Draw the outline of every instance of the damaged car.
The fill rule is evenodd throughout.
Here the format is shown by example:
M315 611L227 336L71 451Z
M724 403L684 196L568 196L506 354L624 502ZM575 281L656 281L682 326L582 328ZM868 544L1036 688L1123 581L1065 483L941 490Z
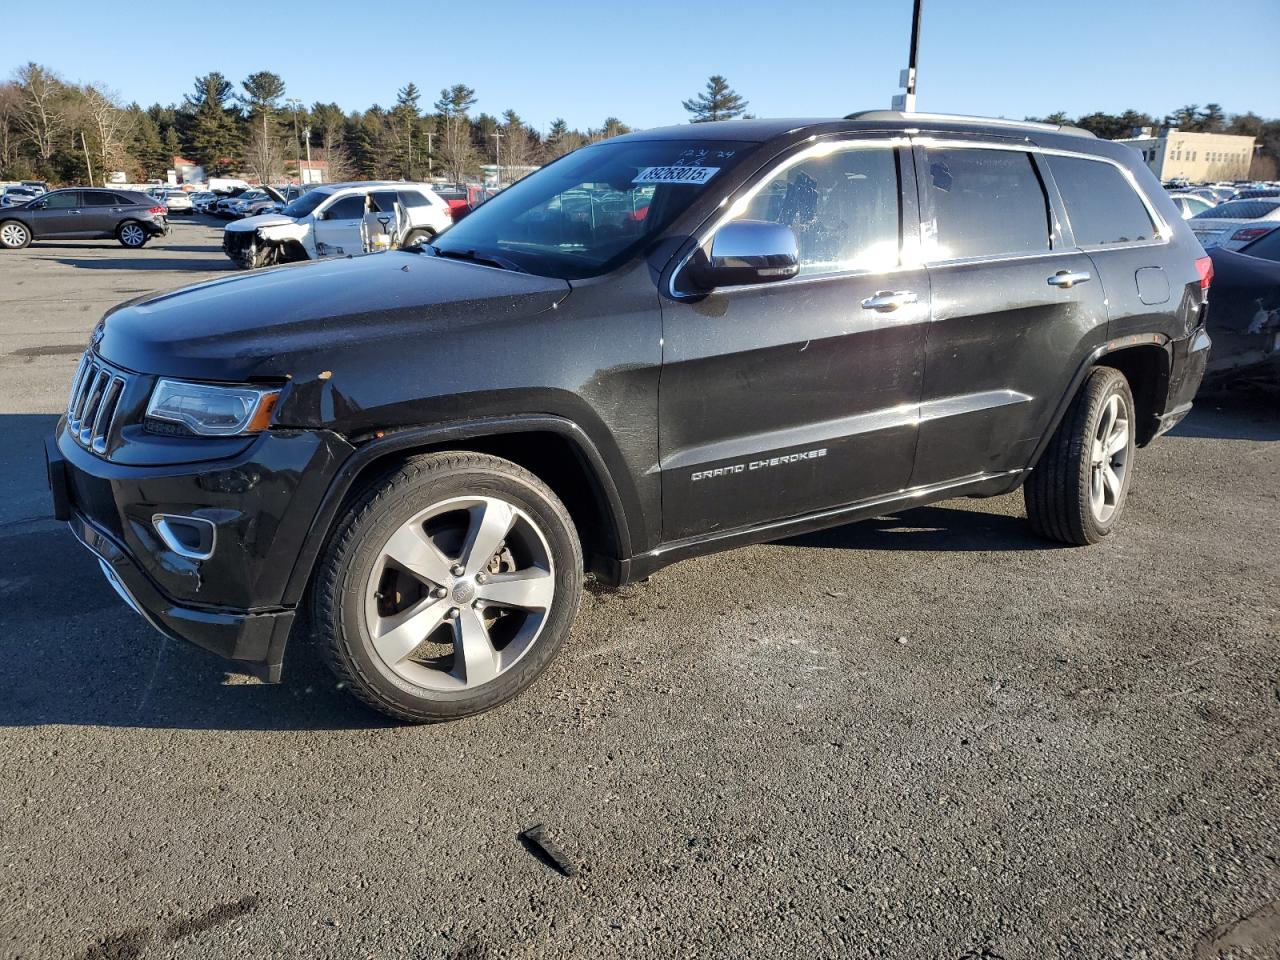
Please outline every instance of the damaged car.
M226 225L222 249L240 268L251 269L279 264L353 255L384 249L406 247L432 239L452 223L449 206L426 184L395 182L354 182L318 186L286 204L280 211L250 216Z
M1272 230L1238 251L1217 247L1209 250L1214 269L1213 295L1209 302L1207 328L1215 344L1206 371L1206 381L1261 377L1275 382L1280 374L1280 230Z

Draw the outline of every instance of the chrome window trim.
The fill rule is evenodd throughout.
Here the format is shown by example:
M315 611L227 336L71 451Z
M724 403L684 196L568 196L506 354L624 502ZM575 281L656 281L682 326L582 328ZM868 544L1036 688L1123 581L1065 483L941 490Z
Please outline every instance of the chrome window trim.
M751 188L730 203L726 196L719 205L724 209L709 226L699 234L691 251L685 255L671 272L666 291L673 300L682 301L706 294L681 294L675 288L676 280L696 253L727 223L743 213L751 201L778 174L808 159L829 155L850 149L888 148L894 150L911 145L908 136L876 137L856 133L819 141L783 160L767 170ZM907 262L907 225L903 222L899 240L899 262L895 267L878 270L861 269L800 276L786 280L726 287L723 292L742 290L747 291L863 276L878 276L921 268L923 264ZM902 198L899 194L899 218L902 219ZM898 179L900 195L902 178L900 172Z
M963 140L922 135L911 138L913 143L924 147L939 146L948 148L995 149L1036 154L1043 156L1060 156L1109 164L1117 169L1138 197L1147 211L1157 235L1157 239L1111 244L1076 244L1072 252L1088 252L1131 249L1170 244L1173 230L1156 209L1139 185L1134 174L1118 161L1111 158L1074 150L1052 147L1045 147L1029 142L1016 143L970 139ZM1024 255L982 257L980 262L1009 259ZM960 262L955 260L922 261L927 265L932 266Z

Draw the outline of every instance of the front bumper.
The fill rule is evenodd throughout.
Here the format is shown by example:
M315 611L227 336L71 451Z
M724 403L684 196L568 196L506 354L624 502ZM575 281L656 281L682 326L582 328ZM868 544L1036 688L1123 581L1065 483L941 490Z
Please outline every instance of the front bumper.
M298 596L289 596L289 581L319 505L339 465L352 448L335 435L320 431L268 432L249 442L240 453L220 461L139 466L105 460L80 446L61 421L56 437L45 441L55 516L68 522L74 535L95 556L115 590L158 631L238 662L245 669L269 681L278 680L285 647L293 623ZM158 534L153 521L157 514L197 517L216 526L216 550L205 560L175 553Z

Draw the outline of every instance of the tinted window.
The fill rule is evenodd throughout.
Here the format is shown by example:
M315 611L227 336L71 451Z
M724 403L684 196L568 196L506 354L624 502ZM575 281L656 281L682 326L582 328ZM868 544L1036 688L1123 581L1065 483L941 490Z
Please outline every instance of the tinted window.
M899 197L898 172L895 151L889 147L849 149L801 162L778 173L753 197L740 219L771 221L789 226L795 234L800 253L801 276L854 270L883 269L896 266L899 260Z
M1227 202L1198 214L1196 218L1201 219L1216 218L1239 219L1254 219L1266 216L1274 211L1279 204L1264 200L1237 200Z
M1133 187L1119 169L1107 162L1077 158L1048 155L1046 159L1066 206L1068 218L1077 244L1082 246L1130 242L1153 239L1156 235L1155 227L1145 206Z
M1280 261L1280 229L1275 229L1244 247L1241 252L1247 255L1273 261Z
M110 206L117 205L117 199L115 195L104 191L91 190L83 192L85 206Z
M1046 198L1029 154L1013 151L974 149L929 149L926 153L926 169L923 187L928 225L932 230L930 260L942 260L1045 252L1050 248L1050 231Z
M378 212L389 213L394 213L397 200L397 193L393 191L381 191L370 194L374 204Z
M358 219L364 216L366 205L366 197L362 195L353 195L339 199L324 211L325 218L331 220L343 220Z
M416 191L407 191L400 191L398 195L400 201L406 208L428 206L430 205L429 201L425 195Z
M80 194L79 191L60 191L48 195L46 199L46 208L51 209L72 209L81 206Z

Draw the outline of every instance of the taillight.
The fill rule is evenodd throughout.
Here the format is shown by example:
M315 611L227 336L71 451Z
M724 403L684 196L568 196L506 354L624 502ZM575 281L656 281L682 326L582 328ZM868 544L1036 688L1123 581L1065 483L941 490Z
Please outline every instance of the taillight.
M161 215L167 213L167 208L163 206L154 206L148 210L148 213L155 215Z
M1200 288L1203 295L1207 295L1209 289L1214 275L1213 261L1210 257L1206 256L1196 260L1195 264L1200 278Z
M1251 228L1244 228L1237 231L1229 238L1233 242L1239 242L1250 241L1267 234L1274 228L1270 227L1255 227Z

